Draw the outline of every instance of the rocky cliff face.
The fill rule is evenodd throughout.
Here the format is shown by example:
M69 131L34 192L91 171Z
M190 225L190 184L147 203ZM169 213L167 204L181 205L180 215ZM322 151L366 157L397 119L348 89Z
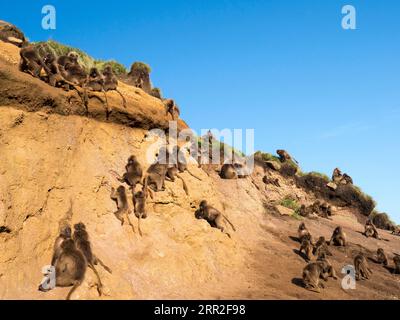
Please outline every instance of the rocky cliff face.
M209 174L193 165L189 169L203 181L198 181L187 173L182 174L189 187L189 195L185 194L180 180L166 183L166 190L155 194L148 202L149 217L141 223L143 238L137 232L137 219L131 218L136 228L135 234L128 225L122 226L113 214L117 206L110 198L110 188L120 185L109 170L122 173L128 157L134 153L144 167L148 166L145 157L151 142L142 142L147 129L167 127L167 119L161 102L138 89L121 84L121 90L127 98L128 109L123 108L118 94L110 93L108 100L114 111L109 121L105 121L103 105L92 98L88 117L84 116L79 100L69 99L70 92L52 88L28 75L19 73L17 68L18 48L0 42L0 225L9 231L0 233L0 299L63 299L70 288L58 288L46 293L38 292L42 267L50 263L54 241L58 233L59 222L64 218L72 200L72 223L82 222L86 224L95 254L113 271L111 275L99 266L97 268L104 284L104 295L99 299L149 299L288 298L398 298L400 291L398 278L375 266L375 279L354 292L344 292L338 283L331 282L324 294L319 296L305 290L296 283L306 262L292 250L299 246L288 236L295 235L299 221L289 216L273 215L269 208L288 195L307 205L315 200L315 196L297 187L292 178L285 178L271 170L271 176L280 179L281 187L267 186L262 182L263 170L257 167L252 179L242 179L235 181L221 180L215 172ZM334 263L338 271L347 262L351 262L353 252L361 242L365 251L372 252L379 244L391 253L399 243L398 238L385 234L390 241L377 243L375 239L366 240L358 233L362 228L351 209L338 208L333 222L322 219L306 221L313 233L329 237L334 226L339 224L345 227L354 245L342 253L338 248ZM195 209L203 198L227 214L238 231L232 233L232 239L194 216ZM72 299L98 299L95 274L89 269L83 284L73 295ZM183 129L186 124L182 120L178 125Z

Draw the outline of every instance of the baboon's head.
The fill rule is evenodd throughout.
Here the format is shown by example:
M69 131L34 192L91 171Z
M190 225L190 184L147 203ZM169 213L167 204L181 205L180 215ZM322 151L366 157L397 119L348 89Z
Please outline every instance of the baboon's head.
M279 149L275 152L280 156L283 156L285 152L283 151L285 150Z
M97 68L96 67L92 67L90 70L89 75L90 77L95 78L99 76L100 74Z
M67 239L71 238L72 232L71 227L68 225L64 226L61 230L60 235L65 238Z
M200 210L203 210L201 211L205 210L205 209L207 206L208 205L206 200L202 200L200 203L199 208L200 206Z
M85 231L86 229L85 223L84 225L81 221L80 223L74 225L74 230L77 231L83 231L81 230Z
M128 164L132 164L137 162L137 159L135 155L131 155L128 159Z
M107 76L113 75L113 71L111 66L110 65L106 65L104 69L103 68L103 73L106 77Z
M299 226L299 230L305 230L306 228L305 224L303 221Z
M125 189L126 190L124 186L123 187L122 185L118 187L117 190L118 193L121 194L125 193Z
M68 57L70 57L73 62L76 63L78 62L79 56L75 51L72 51L68 53Z
M50 53L47 53L44 58L43 60L45 64L51 64L55 61L55 57L54 54Z
M335 229L334 233L337 234L341 233L342 232L342 228L343 227L339 226Z
M141 199L144 199L145 197L145 195L143 191L138 191L137 193L136 191L135 198Z
M71 250L75 249L75 244L74 240L70 239L68 239L64 241L61 244L61 248L64 250Z

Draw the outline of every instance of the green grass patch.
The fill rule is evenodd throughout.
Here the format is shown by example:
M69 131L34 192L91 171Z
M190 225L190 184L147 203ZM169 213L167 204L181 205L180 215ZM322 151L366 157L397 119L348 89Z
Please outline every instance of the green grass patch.
M62 44L52 40L45 42L38 42L35 44L41 45L45 52L51 52L58 57L58 56L65 55L72 51L76 52L79 57L79 63L88 71L93 67L95 67L102 71L106 65L110 65L116 75L123 74L127 72L126 67L114 60L97 60L92 57L83 51L77 48Z

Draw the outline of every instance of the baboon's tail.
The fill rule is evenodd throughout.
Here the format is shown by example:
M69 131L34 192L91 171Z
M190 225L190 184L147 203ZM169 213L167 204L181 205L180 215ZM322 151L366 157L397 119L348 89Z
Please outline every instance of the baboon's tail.
M124 96L122 94L118 89L115 89L116 93L117 91L118 93L121 97L123 101L123 107L126 108L127 108L126 105L126 100Z
M181 181L182 179L183 187L183 188L187 196L188 195L189 197L189 193L187 185L183 178L178 174L175 175L178 177Z
M200 181L202 181L202 179L193 174L189 169L186 169L186 170L189 174L195 178Z
M120 180L118 181L123 182L123 178L115 171L114 170L110 170L108 171L118 179L116 180Z
M108 119L110 114L111 114L112 111L109 106L107 96L105 91L103 89L102 91L104 95L106 107L106 118Z
M70 300L72 293L81 285L81 281L75 281L74 285L73 286L69 292L66 298L66 300Z
M236 228L234 226L227 217L223 214L224 219L228 222L234 231L236 231Z
M143 236L142 233L140 226L140 222L142 217L142 213L140 213L138 219L138 231L140 236L142 237Z
M96 260L108 273L112 274L112 270L101 261L103 260L101 260L97 257L96 256Z
M133 233L135 233L135 229L134 226L131 221L129 217L129 212L127 209L126 214L128 222L131 227L133 231Z
M101 295L102 297L102 290L103 286L99 275L94 265L92 264L94 263L88 263L89 267L93 270L96 276L98 281L97 285L97 289L100 297Z

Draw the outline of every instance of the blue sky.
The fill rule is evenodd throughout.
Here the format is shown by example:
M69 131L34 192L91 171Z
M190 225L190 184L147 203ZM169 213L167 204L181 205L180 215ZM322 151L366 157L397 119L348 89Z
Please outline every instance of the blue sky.
M165 96L174 98L181 107L182 116L195 131L204 128L255 128L255 149L273 152L279 148L286 148L299 161L304 171L319 171L330 175L334 167L339 167L352 176L356 184L379 201L378 209L389 213L396 222L400 223L399 187L400 173L397 166L400 156L399 130L400 104L400 1L378 0L347 1L325 0L284 1L280 0L263 1L243 0L115 1L106 7L103 2L85 1L49 1L8 1L1 4L0 19L16 23L32 41L52 39L80 48L96 58L115 59L128 66L134 61L144 61L152 65L152 82L161 88ZM41 7L51 3L57 10L57 29L49 31L41 28ZM341 25L341 8L348 3L357 9L357 30L342 30Z

